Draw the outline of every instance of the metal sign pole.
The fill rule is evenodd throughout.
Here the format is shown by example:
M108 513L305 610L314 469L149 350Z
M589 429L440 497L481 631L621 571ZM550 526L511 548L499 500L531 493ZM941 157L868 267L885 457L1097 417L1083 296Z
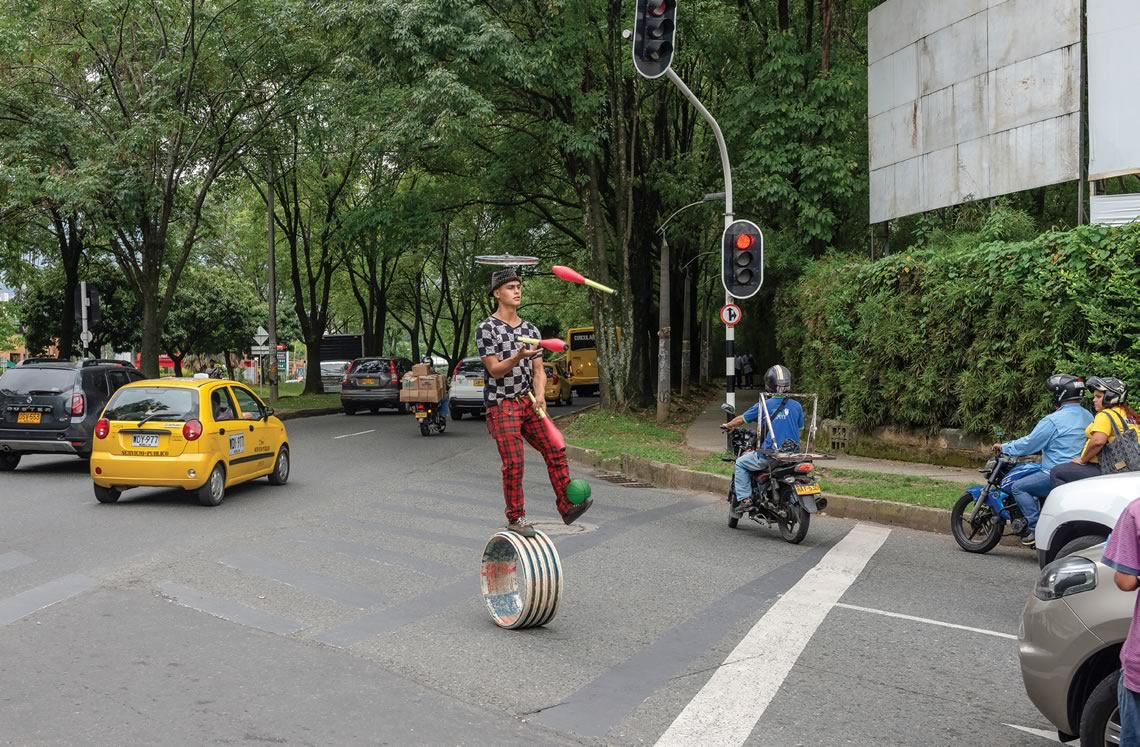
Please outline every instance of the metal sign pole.
M81 326L81 340L83 355L83 359L89 358L89 345L90 335L88 329L88 304L87 285L85 281L80 281L80 288ZM69 356L71 351L66 351L65 355Z

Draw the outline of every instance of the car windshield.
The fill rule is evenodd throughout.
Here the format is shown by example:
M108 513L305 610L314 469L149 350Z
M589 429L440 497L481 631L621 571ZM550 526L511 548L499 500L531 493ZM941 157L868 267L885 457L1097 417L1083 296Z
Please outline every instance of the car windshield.
M76 370L49 368L28 368L18 367L9 370L0 377L0 394L11 396L31 393L44 394L60 393L71 389L74 385L76 377Z
M121 388L112 398L104 412L104 418L115 421L135 421L153 420L183 422L198 417L198 394L197 390L169 387Z
M387 359L372 359L357 362L352 369L352 374L367 374L388 373L390 368L390 361Z

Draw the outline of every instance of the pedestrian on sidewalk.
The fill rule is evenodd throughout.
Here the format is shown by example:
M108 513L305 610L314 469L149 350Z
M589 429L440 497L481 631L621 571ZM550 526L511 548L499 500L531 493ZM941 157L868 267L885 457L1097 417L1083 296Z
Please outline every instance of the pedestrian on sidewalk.
M754 385L754 375L755 363L753 355L750 352L744 355L744 366L745 386L751 389Z
M1040 513L1038 498L1046 498L1051 488L1051 474L1054 469L1069 462L1080 453L1085 441L1085 430L1093 421L1093 416L1080 404L1086 386L1081 378L1067 374L1057 374L1047 379L1046 388L1050 391L1055 410L1041 419L1028 435L1010 442L994 444L994 449L1010 456L1018 457L1041 453L1041 470L1015 481L1009 489L1027 522L1027 533L1022 537L1021 544L1027 547L1035 547L1035 530Z
M484 394L488 431L496 443L502 462L502 480L508 530L527 537L535 537L535 529L526 518L525 503L522 482L524 470L523 439L543 455L556 499L556 506L566 524L571 524L593 504L591 498L576 506L567 498L567 486L570 481L565 449L555 447L540 420L537 409L545 410L545 393L546 378L542 347L530 347L518 341L519 336L542 338L536 326L519 318L518 311L522 298L521 283L515 268L495 271L492 277L490 294L497 302L496 312L479 324L476 334L477 349L487 372Z
M1140 746L1140 598L1135 605L1129 631L1120 653L1121 673L1117 688L1117 697L1120 714L1120 744L1132 747ZM1103 555L1102 563L1114 569L1114 581L1118 588L1125 592L1135 592L1140 586L1140 498L1128 505L1119 518L1110 536Z

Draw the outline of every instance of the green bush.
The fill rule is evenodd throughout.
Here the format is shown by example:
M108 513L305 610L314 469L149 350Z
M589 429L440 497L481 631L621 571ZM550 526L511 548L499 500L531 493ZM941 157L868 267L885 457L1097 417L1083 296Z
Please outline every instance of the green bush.
M1023 237L1029 229L1019 213L995 210L977 236L936 237L925 247L872 262L832 256L813 264L795 285L779 299L779 347L806 390L821 393L821 410L859 426L960 427L975 434L990 434L997 424L1011 433L1029 428L1049 408L1042 382L1053 372L1118 376L1140 391L1140 225L1118 228L1088 226L1065 232L1054 231L1029 240L984 241L983 236Z

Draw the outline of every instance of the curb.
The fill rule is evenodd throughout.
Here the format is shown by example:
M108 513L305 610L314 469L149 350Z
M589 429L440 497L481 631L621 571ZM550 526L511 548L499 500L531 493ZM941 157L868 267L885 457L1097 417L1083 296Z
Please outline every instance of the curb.
M617 471L659 487L712 493L724 496L729 490L731 477L693 470L678 466L626 455L609 459L602 459L601 454L594 450L567 445L566 452L568 458L578 463L610 471ZM830 494L825 495L828 502L827 509L820 513L830 517L855 519L911 529L942 534L950 534L950 512L946 510L878 500Z
M552 421L557 422L567 418L575 417L582 414L598 408L600 407L600 403L593 403L573 412L555 415L551 415L550 418Z
M339 407L327 407L325 408L319 408L303 409L281 413L277 413L276 417L282 421L303 418L339 414L343 410Z

